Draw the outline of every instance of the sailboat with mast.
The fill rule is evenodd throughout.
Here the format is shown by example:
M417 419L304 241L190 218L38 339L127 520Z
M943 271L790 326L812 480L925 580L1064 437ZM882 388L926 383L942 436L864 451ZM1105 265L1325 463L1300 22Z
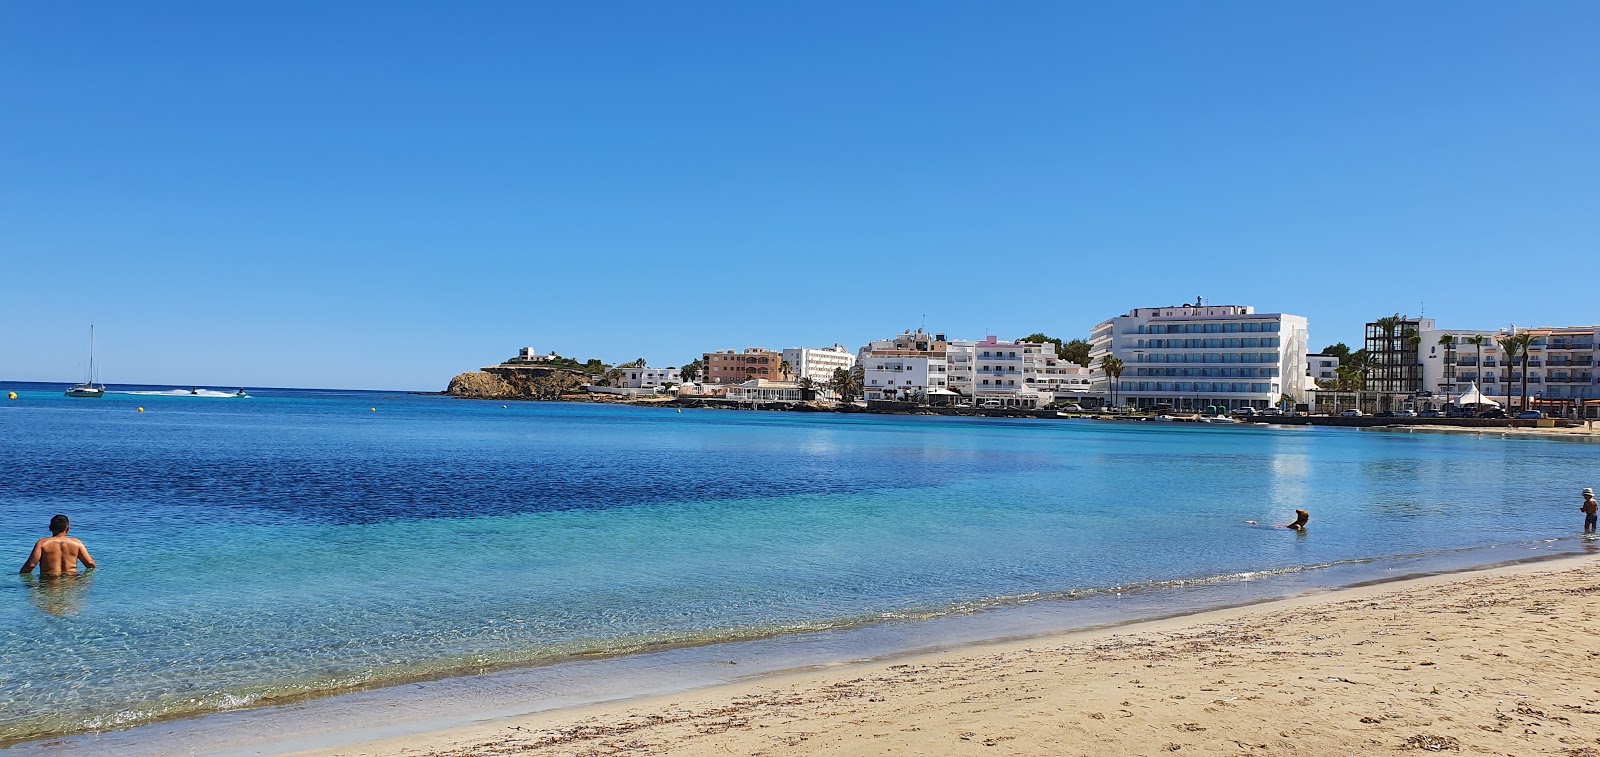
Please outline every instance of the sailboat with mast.
M65 396L75 398L102 398L105 391L103 385L96 387L94 383L94 327L91 323L90 334L90 346L88 372L86 380L83 384L71 387L65 392Z

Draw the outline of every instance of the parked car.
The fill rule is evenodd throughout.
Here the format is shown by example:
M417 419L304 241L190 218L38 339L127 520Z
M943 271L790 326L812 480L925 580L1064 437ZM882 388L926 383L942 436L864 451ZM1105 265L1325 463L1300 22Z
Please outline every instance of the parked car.
M1070 404L1058 408L1062 411L1066 412L1081 413L1085 412L1084 408L1077 404Z
M1411 418L1418 417L1418 413L1414 410L1406 409L1396 410L1394 414L1395 417L1409 417Z
M1340 414L1343 417L1361 417L1364 415L1361 410L1352 408L1344 411Z
M1437 410L1426 410L1419 414L1423 418L1440 418L1445 416L1444 412Z
M1491 409L1479 413L1477 417L1488 419L1504 419L1508 417L1504 410L1496 409Z
M1380 411L1376 413L1376 417L1383 418L1387 418L1398 417L1398 413L1395 411L1389 411Z
M1233 415L1244 416L1248 417L1256 414L1257 412L1253 407L1243 407L1232 412Z
M1260 410L1258 415L1265 416L1281 416L1285 413L1280 409L1275 407L1270 407Z
M1542 411L1534 410L1529 410L1516 413L1515 419L1532 420L1544 419L1545 415Z

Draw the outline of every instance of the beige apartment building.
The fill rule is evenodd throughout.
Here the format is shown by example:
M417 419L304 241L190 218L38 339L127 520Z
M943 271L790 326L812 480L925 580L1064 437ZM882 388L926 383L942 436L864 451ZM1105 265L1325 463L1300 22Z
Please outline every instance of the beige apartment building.
M741 383L753 379L765 379L771 381L783 380L780 369L782 358L780 353L759 348L748 348L742 351L726 350L703 354L703 382L710 384L726 384Z

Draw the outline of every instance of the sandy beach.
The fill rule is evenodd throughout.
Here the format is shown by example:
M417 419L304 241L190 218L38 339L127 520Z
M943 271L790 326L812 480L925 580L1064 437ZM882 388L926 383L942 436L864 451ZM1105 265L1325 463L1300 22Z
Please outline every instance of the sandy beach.
M1600 756L1600 561L1586 557L1376 585L1111 629L1020 640L756 679L678 695L564 710L321 752L328 755L507 755L714 754L780 755L945 754L1327 754L1403 750L1519 755Z

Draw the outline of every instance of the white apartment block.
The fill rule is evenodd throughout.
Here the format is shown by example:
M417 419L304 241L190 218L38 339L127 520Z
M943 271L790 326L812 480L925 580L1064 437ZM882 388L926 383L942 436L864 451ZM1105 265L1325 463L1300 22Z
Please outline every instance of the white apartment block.
M1189 304L1158 308L1139 308L1096 325L1090 337L1091 368L1097 391L1107 391L1112 387L1099 362L1108 355L1118 358L1125 366L1115 391L1118 403L1142 407L1168 405L1176 409L1197 410L1214 405L1232 409L1275 406L1285 394L1297 402L1307 402L1306 387L1308 328L1305 317L1280 313L1256 313L1252 306Z
M1336 355L1317 354L1307 356L1307 370L1304 382L1304 391L1308 393L1318 391L1320 381L1336 381L1338 377L1338 370L1341 364L1341 359Z
M1053 343L1003 342L989 335L983 342L953 341L947 348L948 376L949 389L969 399L978 407L990 406L1036 408L1053 400L1054 384L1065 380Z
M680 383L679 370L674 367L661 368L641 367L627 367L618 369L622 375L618 388L641 389L658 389L664 385Z
M858 362L863 368L863 396L869 400L902 400L933 396L949 396L947 354L949 345L943 334L930 334L919 329L914 332L909 330L894 339L875 341L864 347L858 352Z
M850 370L856 364L857 356L836 343L833 347L816 349L804 348L788 348L781 351L782 359L791 366L791 380L808 378L820 384L830 381L836 369Z
M1563 404L1573 411L1581 404L1587 417L1600 410L1600 372L1595 369L1600 360L1600 326L1569 326L1486 330L1432 329L1419 332L1418 359L1422 366L1422 389L1443 398L1459 397L1476 385L1482 394L1508 408L1521 409L1523 366L1521 356L1510 365L1497 340L1518 332L1534 336L1527 352L1526 374L1529 405L1534 409L1556 409ZM1440 338L1448 334L1454 338L1454 345L1440 344ZM1482 345L1474 345L1469 340L1480 336ZM1512 384L1509 398L1506 382L1509 377Z

